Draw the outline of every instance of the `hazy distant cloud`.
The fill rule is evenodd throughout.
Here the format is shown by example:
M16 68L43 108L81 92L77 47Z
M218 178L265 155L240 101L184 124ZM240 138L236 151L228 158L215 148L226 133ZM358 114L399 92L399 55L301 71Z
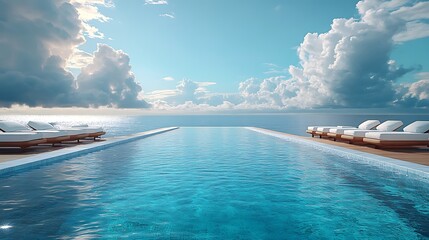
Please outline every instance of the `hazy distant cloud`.
M411 21L413 22L408 22L405 27L407 31L403 31L395 35L393 39L397 42L404 42L416 39L428 37L429 35L429 24L417 21Z
M145 0L145 5L167 5L168 3L168 1L166 0Z
M167 14L169 13L164 13L166 14L161 14L158 16L165 17L169 18L174 19L175 17L173 13Z
M208 99L208 92L207 87L217 84L214 82L197 82L189 80L183 80L178 83L175 89L163 90L159 90L151 92L145 94L145 98L149 100L152 103L158 101L163 101L171 105L178 105L183 104L188 101L196 103L201 103Z
M281 67L273 63L266 63L264 64L268 69L263 73L269 75L273 75L284 74L288 72L288 69L283 67Z
M429 79L429 72L418 72L420 73L416 73L415 75L418 80Z
M174 81L175 79L174 78L170 76L165 76L167 77L162 78L163 80L168 81Z
M407 5L403 6L398 6L399 8L394 10L391 14L395 17L406 21L406 25L403 31L399 32L394 38L395 41L401 42L427 37L429 36L429 22L427 21L429 18L429 2L425 1L426 2L418 2L413 5L411 3L413 2L405 1Z

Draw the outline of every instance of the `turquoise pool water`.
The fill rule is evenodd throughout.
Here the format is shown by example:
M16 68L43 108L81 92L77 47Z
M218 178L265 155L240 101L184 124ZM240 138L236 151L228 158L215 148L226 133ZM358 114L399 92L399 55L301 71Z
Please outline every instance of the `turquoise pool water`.
M373 238L396 239L423 239L429 237L429 187L425 183L337 156L319 152L312 147L279 139L241 128L182 128L174 131L117 146L93 153L0 177L0 239L123 239L333 239L368 239Z

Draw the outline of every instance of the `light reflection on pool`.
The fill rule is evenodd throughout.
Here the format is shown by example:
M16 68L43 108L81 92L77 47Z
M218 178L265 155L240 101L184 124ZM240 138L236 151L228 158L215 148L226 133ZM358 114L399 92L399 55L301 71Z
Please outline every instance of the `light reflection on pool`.
M161 239L170 238L193 239L249 239L356 238L415 239L429 237L429 190L427 184L412 181L406 177L342 159L334 154L321 154L311 147L290 142L240 128L181 128L181 129L63 161L7 176L0 177L0 225L14 226L0 232L0 239L43 238L110 238Z

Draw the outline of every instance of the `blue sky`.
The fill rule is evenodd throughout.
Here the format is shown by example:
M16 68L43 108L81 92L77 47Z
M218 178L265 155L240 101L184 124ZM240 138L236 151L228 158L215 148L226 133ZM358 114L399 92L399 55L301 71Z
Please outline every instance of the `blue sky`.
M370 108L427 110L429 106L429 58L427 54L429 43L429 2L410 0L365 0L361 1L273 0L136 0L120 1L98 0L23 0L2 2L0 14L6 26L0 32L5 40L0 46L4 53L0 59L0 81L3 85L0 95L0 107L94 107L141 108L168 111L284 111L292 110ZM21 89L20 94L12 94L15 89Z
M169 1L167 5L149 5L140 0L115 2L115 8L103 8L99 10L113 19L107 23L94 23L110 40L89 39L81 48L91 52L96 50L96 43L103 42L118 49L123 49L132 58L131 63L138 80L143 83L145 92L165 88L174 88L179 80L186 78L194 81L217 82L210 88L214 91L223 92L236 92L239 83L251 77L265 78L274 74L265 73L271 69L269 63L275 64L283 69L298 62L296 49L308 32L324 32L329 30L332 19L340 17L353 17L356 13L355 5L358 1L264 1L252 0L226 1L197 1L193 0ZM165 76L171 76L178 81L162 81ZM160 14L174 14L174 19L160 16Z

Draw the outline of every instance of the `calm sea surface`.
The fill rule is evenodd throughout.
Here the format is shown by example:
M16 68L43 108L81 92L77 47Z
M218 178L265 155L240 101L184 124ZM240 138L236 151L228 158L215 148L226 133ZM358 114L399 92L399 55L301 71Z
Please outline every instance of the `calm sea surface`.
M86 123L93 125L103 126L108 132L107 136L119 136L162 127L177 126L254 126L299 135L306 135L305 131L308 125L348 125L355 126L368 119L377 119L381 121L390 120L400 120L404 122L404 126L416 120L425 120L429 121L429 114L423 115L367 115L361 114L357 115L349 114L307 114L260 115L152 115L130 116L77 115L1 115L0 119L17 121L25 124L31 120L54 122L59 124L70 125Z

